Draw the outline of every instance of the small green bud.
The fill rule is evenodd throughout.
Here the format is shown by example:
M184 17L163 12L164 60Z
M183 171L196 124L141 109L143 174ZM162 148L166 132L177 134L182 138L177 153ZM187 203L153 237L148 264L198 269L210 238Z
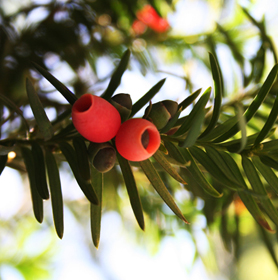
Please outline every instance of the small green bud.
M114 167L116 160L116 152L114 148L111 144L107 142L103 143L95 143L91 142L88 148L89 158L91 163L95 169L102 173L106 173Z
M113 96L110 101L113 106L117 109L120 114L121 118L122 123L123 122L127 120L131 113L132 107L132 102L131 98L129 94L120 93Z
M177 112L178 108L178 103L174 101L170 100L165 100L160 102L152 104L152 106L149 112L148 113L148 119L149 119L155 124L158 129L162 129L174 115ZM145 112L149 111L149 107L147 107Z

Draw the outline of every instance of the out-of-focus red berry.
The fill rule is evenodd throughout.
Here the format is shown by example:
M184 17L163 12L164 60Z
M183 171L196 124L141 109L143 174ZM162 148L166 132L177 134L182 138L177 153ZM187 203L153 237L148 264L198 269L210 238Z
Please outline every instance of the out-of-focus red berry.
M146 25L150 28L159 33L161 33L166 32L169 28L170 27L168 21L165 19L160 17L157 13L155 9L150 5L145 5L141 10L136 13L136 15L139 21L140 21Z
M138 118L130 119L123 123L120 128L116 136L115 141L116 147L121 156L131 161L142 161L147 159L153 155L158 149L161 141L159 132L154 124L147 120Z
M99 143L105 142L110 140L116 135L121 124L121 118L119 113L116 108L103 98L89 94L84 94L73 104L72 111L72 121L75 127L80 134L84 137L90 141L94 142Z

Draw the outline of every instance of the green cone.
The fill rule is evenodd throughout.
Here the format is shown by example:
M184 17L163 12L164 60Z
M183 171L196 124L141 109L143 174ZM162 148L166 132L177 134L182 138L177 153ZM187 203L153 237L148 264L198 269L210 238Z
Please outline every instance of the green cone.
M129 117L131 113L132 107L132 102L131 98L129 94L121 93L113 96L110 101L113 106L119 111L121 117L121 121L123 122L127 120Z
M178 103L174 101L170 100L165 100L160 102L152 104L152 106L149 112L149 105L146 109L145 113L148 112L148 114L147 118L153 122L156 126L158 129L162 129L174 115L177 112L178 108Z

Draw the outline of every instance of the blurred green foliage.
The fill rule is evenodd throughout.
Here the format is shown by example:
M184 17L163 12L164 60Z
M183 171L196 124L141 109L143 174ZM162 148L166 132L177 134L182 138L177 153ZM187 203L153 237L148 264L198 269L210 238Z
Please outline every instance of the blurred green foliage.
M196 251L206 264L206 259L198 250L198 241L194 235L193 224L203 215L206 219L206 228L219 231L226 250L233 253L237 261L243 255L246 237L244 222L249 211L258 224L250 227L258 231L276 266L277 258L274 246L277 242L274 233L278 225L277 198L278 167L277 136L275 130L277 123L277 50L267 28L265 18L257 20L251 13L252 3L243 9L236 1L201 1L211 12L220 14L219 19L203 31L185 35L170 29L164 33L157 33L150 29L138 36L131 28L137 13L147 1L118 0L114 1L50 1L45 4L27 2L10 13L8 2L0 8L0 107L1 115L0 166L1 172L6 165L29 175L35 216L40 223L43 219L43 199L47 199L48 191L43 187L49 180L55 226L58 236L63 237L63 209L58 168L62 169L67 160L77 182L91 204L91 226L93 242L97 248L100 241L100 224L102 211L116 210L123 216L126 227L136 229L125 212L125 206L130 202L139 226L144 229L144 217L150 227L146 230L150 236L150 247L153 251L162 238L184 227L191 235L196 247ZM162 145L152 159L139 163L130 163L118 156L118 164L106 174L100 174L93 168L91 181L83 174L89 167L88 154L82 153L82 161L76 152L84 142L71 123L71 106L78 97L87 92L99 94L98 86L110 81L107 87L101 92L103 97L109 100L116 90L127 67L139 66L142 74L161 71L161 59L165 65L179 63L185 70L180 76L184 81L188 97L179 103L178 110L161 130ZM131 117L150 102L164 84L164 78L155 85L132 106ZM163 18L175 12L181 1L148 1ZM212 84L207 90L195 90L202 87L202 80L197 85L190 62L210 72ZM67 206L76 216L81 225L86 224L84 205L64 200ZM97 64L102 57L108 58L115 65L107 77L100 79ZM52 74L62 66L73 73L72 78L62 82ZM1 262L11 263L28 279L25 261L15 265L7 253ZM50 121L44 111L50 108L54 110L56 118ZM25 114L30 106L35 117L27 118ZM43 86L45 78L54 86L49 89ZM227 20L223 19L234 2L233 10ZM64 102L54 97L52 93L65 96ZM46 270L35 266L31 274L40 269L42 276ZM10 150L16 152L16 158L8 158ZM189 113L180 117L181 111L191 109ZM27 236L34 230L25 230L21 233ZM90 75L84 75L84 69L89 69ZM44 263L43 254L35 258L43 258L38 263ZM46 157L47 171L43 164ZM166 208L164 202L174 211ZM148 118L148 110L143 117ZM224 49L226 55L220 55Z

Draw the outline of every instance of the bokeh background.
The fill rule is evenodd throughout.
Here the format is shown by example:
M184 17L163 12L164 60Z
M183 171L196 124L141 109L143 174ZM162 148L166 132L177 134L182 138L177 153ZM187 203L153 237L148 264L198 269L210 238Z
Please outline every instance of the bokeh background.
M128 48L133 52L129 66L116 93L129 93L134 103L157 82L166 77L166 82L152 102L167 99L180 101L199 88L205 89L213 84L208 61L208 52L216 52L225 83L224 93L227 99L234 98L241 93L249 76L242 77L242 68L248 75L252 63L258 63L256 76L257 82L261 82L274 64L275 58L271 52L266 52L264 66L260 66L261 60L257 59L263 43L259 28L250 22L242 8L246 8L257 21L264 19L265 27L275 46L278 42L278 2L274 0L241 1L231 0L204 0L148 1L167 22L170 28L163 33L148 28L140 35L131 27L136 18L136 12L147 3L143 1L51 1L1 0L0 5L0 38L1 52L0 89L2 94L7 94L23 111L25 119L32 119L33 115L28 103L25 91L25 76L29 75L38 82L38 90L45 104L48 117L52 120L69 106L61 95L49 83L30 67L30 60L40 63L78 95L88 92L100 95L108 85L109 79L123 52ZM139 170L134 172L142 200L146 222L145 232L141 231L134 218L125 189L120 182L115 186L112 180L120 174L116 172L105 174L105 180L110 183L104 191L104 204L100 245L98 250L94 248L91 238L89 219L89 204L79 189L66 162L60 165L65 215L65 231L62 241L57 237L53 225L50 200L45 203L45 218L43 224L38 224L33 216L27 176L13 158L17 155L10 153L11 165L5 168L0 178L0 280L43 279L97 279L101 280L150 279L213 279L217 280L276 279L277 269L259 234L258 227L244 206L232 204L227 212L232 218L236 206L238 220L228 219L229 228L233 229L235 221L240 224L241 246L236 260L233 244L224 243L219 230L223 221L220 212L210 220L203 214L204 200L197 197L169 178L165 178L165 182L174 189L174 198L191 225L181 224L156 193L152 191L147 180ZM3 124L2 139L11 135L19 126L19 119L13 116ZM145 111L140 111L137 116L142 116ZM8 115L4 108L3 116Z

